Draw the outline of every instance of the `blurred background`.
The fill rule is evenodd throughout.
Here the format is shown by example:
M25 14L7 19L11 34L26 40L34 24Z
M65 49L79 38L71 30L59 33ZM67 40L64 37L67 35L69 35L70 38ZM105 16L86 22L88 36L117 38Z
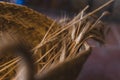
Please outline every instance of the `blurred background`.
M47 15L55 19L55 18L60 17L66 15L69 17L72 17L79 13L86 5L90 5L89 9L85 12L89 12L99 7L108 1L110 0L0 0L1 1L5 1L13 3L20 5L25 5L31 8ZM120 7L119 3L120 5L120 0L115 0L112 4L106 7L99 12L97 13L100 14L104 11L107 10L112 13L112 14L109 20L111 19L111 20L115 19L113 20L119 20L120 18L119 13Z
M104 20L106 26L110 27L111 29L109 33L106 37L106 44L103 46L93 46L93 51L89 58L85 64L83 70L80 75L79 74L78 80L120 80L120 22L120 0L115 0L112 4L107 7L104 8L104 9L97 13L98 16L104 11L106 10L110 12L111 14L105 18L108 18ZM66 16L71 18L72 17L79 13L86 5L90 5L90 8L85 12L90 12L95 9L97 8L108 1L110 0L0 0L1 1L5 1L13 3L20 5L25 5L33 9L50 17L54 19L58 19L63 17Z

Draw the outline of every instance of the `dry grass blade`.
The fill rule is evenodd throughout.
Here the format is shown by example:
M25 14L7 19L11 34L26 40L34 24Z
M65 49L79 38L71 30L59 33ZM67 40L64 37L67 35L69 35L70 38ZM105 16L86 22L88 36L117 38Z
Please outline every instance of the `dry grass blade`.
M100 21L101 19L106 13L103 13L100 17L96 18L92 17L95 13L112 2L114 1L112 0L111 0L105 4L97 9L89 13L85 13L89 6L87 6L75 17L70 21L68 22L64 22L58 25L56 22L34 11L25 7L19 6L13 4L5 3L0 3L0 7L2 4L3 8L2 10L4 13L4 10L6 11L10 13L10 15L6 16L4 15L7 13L2 14L2 12L0 12L0 22L1 24L5 24L3 28L3 25L0 25L1 31L4 31L10 33L24 35L20 37L23 37L28 43L28 44L32 45L32 50L30 50L34 52L33 58L34 56L36 66L38 69L37 68L38 75L43 73L44 72L47 74L40 77L39 76L40 80L44 80L44 78L48 80L63 80L60 74L65 74L64 77L65 77L64 80L75 80L76 75L81 71L83 65L90 54L91 48L90 50L90 46L87 41L91 38L96 40L99 42L104 42L104 36L103 31L104 33L104 27L102 22ZM4 72L5 69L10 68L10 66L16 66L15 63L19 62L19 58L14 58L14 59L8 62L7 62L0 66L0 72ZM7 6L12 8L14 12L16 10L17 11L16 16L21 14L24 13L25 18L18 16L18 18L15 18L14 13L13 11L5 7ZM77 72L72 76L71 77L73 78L68 77L67 73L70 71L69 69L72 69L73 71L72 73ZM11 73L12 67L1 79L5 78L5 76L9 73ZM56 72L59 79L55 79L54 74L55 76ZM63 71L66 69L68 69L68 71L68 72ZM76 70L79 66L80 68L80 70ZM2 33L2 36L0 36L1 37L3 37L4 33ZM10 24L6 22L10 22L12 24ZM17 8L15 9L14 8L15 6ZM3 5L3 4L6 5L6 6L4 6ZM28 21L25 19L29 19ZM10 78L11 80L11 76L9 76ZM30 17L33 16L33 18ZM7 17L10 16L9 18ZM74 65L72 64L75 63ZM68 67L67 65L68 63Z
M45 68L47 67L48 69L48 65L50 68L50 65L53 63L51 63L55 58L59 56L60 52L59 52L55 54L52 58L47 61L49 62L46 62L46 63L42 68L39 73L38 71L38 75L39 74L44 71L49 70Z
M15 58L1 65L0 64L0 68L5 67L7 65L12 63L12 62L17 60L18 58L19 57Z
M60 60L58 61L63 62L65 60L66 56L66 43L67 42L63 41L63 48L60 56Z
M36 53L36 49L37 50L44 44L45 44L46 37L47 37L50 32L50 31L54 25L56 21L54 21L51 25L48 31L47 31L45 35L41 41L33 50L35 50Z
M1 69L0 68L0 73L7 69L8 68L12 66L18 62L20 60L18 59L8 65Z
M97 12L101 10L103 8L107 6L113 2L115 1L113 0L109 0L109 1L95 10L83 17L84 18L86 18L93 15Z
M42 56L40 56L42 57L35 62L38 63L40 61L52 51L58 44L55 45Z
M1 77L0 80L5 80L5 77L7 77L7 75L11 73L16 67L16 65L11 68L10 69L10 70Z

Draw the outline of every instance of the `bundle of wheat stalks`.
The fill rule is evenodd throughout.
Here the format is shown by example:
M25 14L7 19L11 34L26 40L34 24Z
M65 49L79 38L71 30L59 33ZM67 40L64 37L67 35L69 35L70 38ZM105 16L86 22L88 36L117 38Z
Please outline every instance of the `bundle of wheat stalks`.
M76 66L79 73L84 63L88 57L90 53L91 49L90 46L87 41L92 38L92 39L96 40L101 43L104 43L104 31L105 29L104 24L101 20L101 18L108 12L104 12L100 17L94 17L95 13L112 2L114 0L111 0L105 4L92 12L91 12L87 14L85 12L88 8L90 6L87 6L76 16L71 20L67 22L65 21L61 23L60 23L49 18L43 15L25 7L12 4L8 3L0 2L0 10L1 8L0 15L0 30L1 34L0 37L1 43L6 40L2 38L6 36L6 35L10 37L15 38L16 35L20 35L19 39L24 39L24 41L28 43L32 48L31 49L32 53L31 53L34 58L34 63L37 69L36 73L39 77L42 73L46 73L53 68L53 73L51 70L50 74L55 74L59 73L57 72L54 73L54 70L55 66L59 66L63 65L63 69L64 68L64 67L72 69ZM17 66L21 59L20 57L13 56L12 54L8 53L5 55L0 56L0 61L1 59L0 66L0 80L17 80L18 78L18 71ZM72 77L64 79L58 77L54 79L55 78L44 79L47 80L75 80L74 75L70 75L74 77ZM66 62L72 62L72 59L74 63L70 63L70 67L63 64ZM78 57L78 59L76 62L77 62L81 63L76 65L75 64L74 62ZM78 72L73 70L73 73L77 74L78 76ZM64 73L68 72L64 69L63 70L64 70ZM25 80L23 78L19 80L23 80ZM45 80L43 79L38 79L41 80ZM82 53L85 52L84 54Z

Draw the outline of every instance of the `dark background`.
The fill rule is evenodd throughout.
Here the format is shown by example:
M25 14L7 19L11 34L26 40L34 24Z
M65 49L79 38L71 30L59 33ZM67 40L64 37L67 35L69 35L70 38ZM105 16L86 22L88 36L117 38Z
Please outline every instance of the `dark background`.
M60 17L66 15L70 17L72 17L80 12L86 5L90 5L90 8L85 12L90 12L99 7L108 1L110 0L0 0L1 1L5 1L15 3L21 5L25 5L31 8L47 15L55 19L56 17ZM114 3L113 3L110 5L106 7L97 13L99 14L103 13L102 12L107 10L108 11L112 13L109 18L108 20L112 19L110 20L115 21L119 21L120 19L119 10L120 12L120 0L115 0Z

